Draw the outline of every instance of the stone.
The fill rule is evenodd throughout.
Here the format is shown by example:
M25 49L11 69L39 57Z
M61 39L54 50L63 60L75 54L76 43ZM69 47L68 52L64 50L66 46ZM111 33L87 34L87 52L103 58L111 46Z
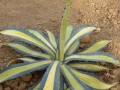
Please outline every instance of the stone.
M86 43L90 42L90 38L89 35L87 35L82 38L80 40L81 43Z
M25 82L22 82L19 87L18 90L25 90L27 85Z
M31 86L35 84L34 83L32 80L30 83Z
M114 87L109 90L118 90L116 89L118 88Z
M16 87L12 90L18 90L19 87L18 86L14 86Z
M7 87L3 90L11 90L11 88L9 87Z
M110 75L110 76L113 80L115 77L115 75Z
M31 80L32 76L31 72L30 74L28 74L21 76L21 79L25 82L27 82Z
M81 44L80 47L82 49L84 49L86 46L86 44Z
M99 28L98 28L93 32L96 34L100 33L101 29Z
M16 80L9 80L11 81L6 81L5 84L11 87L12 88L13 88L18 85L18 81Z
M3 90L3 87L0 83L0 90Z
M115 10L113 9L109 9L109 13L114 13Z
M101 62L101 65L105 66L107 64L105 62Z
M112 74L114 75L117 71L116 70L112 70L111 73Z
M109 77L110 75L110 73L106 73L105 76Z

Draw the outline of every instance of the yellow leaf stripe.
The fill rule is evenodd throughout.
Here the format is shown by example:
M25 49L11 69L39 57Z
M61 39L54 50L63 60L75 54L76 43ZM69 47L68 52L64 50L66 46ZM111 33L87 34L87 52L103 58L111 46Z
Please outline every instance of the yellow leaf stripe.
M54 85L55 81L56 69L58 68L56 68L59 63L57 60L53 65L50 71L48 76L43 90L54 90Z
M103 71L110 70L110 69L105 67L93 64L89 64L88 62L88 64L80 63L76 63L72 64L67 64L70 66L74 68L88 71Z
M46 72L43 77L42 82L41 80L41 85L40 90L58 90L58 74L60 67L60 62L58 61L53 61L53 63L51 63L51 64L48 68Z
M65 39L65 42L67 42L67 41L70 37L73 31L73 26L72 25L68 25L67 27Z
M33 62L37 61L37 60L30 58L19 58L17 59L22 61L29 62Z
M49 31L47 31L47 33L49 40L54 47L56 50L57 48L57 43L54 35Z

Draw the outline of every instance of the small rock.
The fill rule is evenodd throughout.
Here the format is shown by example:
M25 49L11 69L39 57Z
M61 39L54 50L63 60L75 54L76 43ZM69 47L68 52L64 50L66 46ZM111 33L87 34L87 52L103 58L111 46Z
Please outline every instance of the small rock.
M105 66L107 64L105 62L101 62L101 65Z
M116 87L114 87L109 90L117 90Z
M31 72L30 74L27 74L23 76L21 76L22 80L26 82L30 81L32 77L32 76Z
M106 73L105 76L109 77L110 75L110 73Z
M86 44L81 44L80 47L82 49L84 49L86 46Z
M116 72L116 70L113 70L109 72L112 74L113 76Z
M109 20L110 19L112 18L112 17L111 13L110 15L107 16Z
M30 83L31 87L34 83L32 80Z
M82 38L80 40L81 43L86 43L90 42L90 38L89 35L87 35Z
M17 80L13 80L12 84L9 86L13 88L18 85L18 81Z
M1 84L0 85L0 90L3 90L3 88Z
M115 10L113 9L109 9L109 13L114 13Z
M110 75L110 76L113 80L115 77L115 75Z
M35 74L35 78L38 78L38 75Z
M100 11L98 10L96 10L96 13L100 13Z
M18 90L19 87L18 86L14 86L16 87L12 90Z
M24 82L22 82L19 87L18 90L25 90L27 84Z
M98 28L93 32L96 34L100 33L101 29L99 28Z
M18 81L16 80L9 80L11 81L6 81L5 84L13 88L18 85Z
M39 79L34 78L33 81L35 82Z
M11 88L9 87L7 87L3 90L11 90Z

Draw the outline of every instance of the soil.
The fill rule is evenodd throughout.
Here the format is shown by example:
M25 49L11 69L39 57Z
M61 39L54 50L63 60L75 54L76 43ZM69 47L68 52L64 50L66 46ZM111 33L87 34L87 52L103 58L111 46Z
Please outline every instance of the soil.
M92 43L98 40L112 40L112 42L103 50L114 55L115 55L116 58L120 60L120 0L72 0L71 9L69 16L69 24L73 24L75 28L76 29L84 25L90 25L99 27L101 29L89 35L91 36L87 37L87 42L82 41L82 47L84 48L91 44ZM52 32L57 36L59 31L62 17L67 0L1 0L0 3L0 29L7 27L5 26L10 27L14 26L20 28L25 28L23 29L30 28L36 28L44 32L44 34L46 30L50 30ZM28 87L32 86L38 79L42 74L38 72L33 72L30 76L24 76L0 84L0 90L28 90ZM103 63L101 64L108 66L113 69L113 70L106 72L102 72L96 74L102 79L108 83L119 82L120 82L120 67L115 66ZM2 70L10 59L21 57L22 55L18 53L9 47L2 46L1 48L0 46L0 69ZM0 35L0 42L12 42L16 40L6 36ZM120 90L120 84L119 84L114 87L110 90ZM22 78L28 77L29 77L26 81Z

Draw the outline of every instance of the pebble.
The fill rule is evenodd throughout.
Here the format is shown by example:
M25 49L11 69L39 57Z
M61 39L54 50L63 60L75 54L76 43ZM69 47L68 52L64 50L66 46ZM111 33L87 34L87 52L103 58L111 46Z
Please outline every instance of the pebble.
M109 13L114 13L115 10L113 9L109 9Z
M99 28L98 28L93 32L96 34L100 33L101 29Z
M16 87L12 90L18 90L19 87L18 86L14 86Z
M0 85L0 90L3 90L3 88L1 84Z
M86 46L86 44L81 44L80 47L82 49L84 49Z
M18 90L25 90L25 89L27 85L25 82L22 82L19 87Z
M110 76L113 80L115 77L115 75L110 75Z
M107 64L105 62L101 62L101 65L105 66Z
M31 86L35 84L34 83L32 80L30 83Z
M110 74L114 75L116 72L116 70L112 70L111 69Z
M11 88L9 87L7 87L3 90L11 90Z
M109 77L110 75L110 73L106 73L105 76Z
M109 90L117 90L116 87L114 87Z
M18 81L16 80L9 80L11 81L6 81L5 84L13 88L18 85Z
M30 74L27 74L23 76L21 76L21 79L25 82L27 82L31 80L32 76L31 72Z

